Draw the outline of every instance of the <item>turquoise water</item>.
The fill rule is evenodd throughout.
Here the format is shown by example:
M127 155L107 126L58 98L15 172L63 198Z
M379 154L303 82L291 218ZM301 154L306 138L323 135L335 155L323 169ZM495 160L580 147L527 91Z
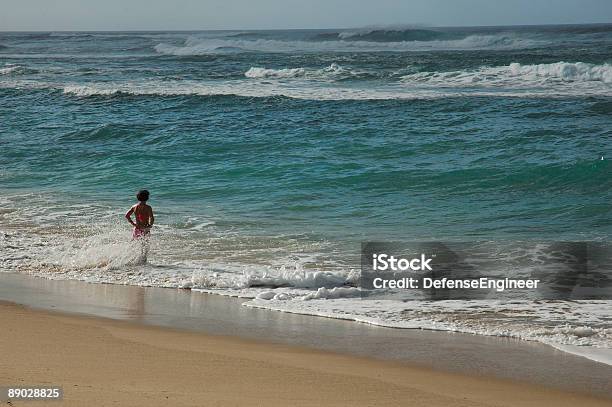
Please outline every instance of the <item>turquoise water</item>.
M277 301L307 297L321 288L347 288L318 298L352 297L361 241L392 240L487 241L501 253L514 241L587 240L608 241L612 230L612 25L588 26L394 29L210 32L0 33L0 225L2 250L0 268L59 278L217 290L236 295L278 299L272 308L336 316L327 306L305 307L316 302ZM140 188L149 188L157 219L147 263L138 258L123 214L134 202L134 194ZM609 347L608 321L595 316L603 305L591 305L546 326L551 314L540 316L544 329L558 329L563 322L589 320L590 339L562 331L557 342ZM376 323L432 327L406 317L397 304L376 315ZM508 329L508 320L502 319L503 330L457 327L451 329L490 334L511 331L533 340L522 324ZM333 306L345 316L368 314L348 299Z
M612 184L610 161L600 157L610 155L610 113L600 114L594 110L604 103L591 99L460 98L407 101L298 101L279 98L254 100L230 96L204 98L200 97L124 96L79 98L45 90L25 91L3 89L3 122L3 188L33 189L91 200L115 201L121 211L139 187L151 189L153 205L163 210L165 218L196 213L242 227L244 223L259 230L311 232L332 239L456 238L537 237L595 238L609 236L611 224L610 203Z
M296 239L304 256L324 253L320 261L357 252L359 242L370 240L606 240L612 231L611 202L612 25L500 28L224 32L2 33L0 39L1 188L14 207L66 225L81 218L119 215L132 204L135 190L149 188L160 225L195 232L189 241L215 236L223 247L232 247L237 241L261 263L269 264L277 252L264 250L270 240ZM71 204L91 207L67 218L46 211ZM291 257L294 247L281 255ZM42 220L26 215L34 224ZM179 254L189 260L190 252Z
M610 156L612 100L612 29L608 26L581 27L445 31L423 30L341 33L318 32L112 33L1 34L0 39L2 138L2 187L65 192L88 199L124 202L137 188L149 187L155 204L171 215L193 212L232 222L245 222L259 230L306 231L332 239L478 236L601 237L610 234L610 164L604 157Z

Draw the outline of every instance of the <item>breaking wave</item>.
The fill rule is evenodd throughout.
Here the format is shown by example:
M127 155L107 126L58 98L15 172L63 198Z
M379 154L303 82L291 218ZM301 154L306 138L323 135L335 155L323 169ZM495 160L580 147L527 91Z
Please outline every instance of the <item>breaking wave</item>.
M244 72L244 79L210 80L162 79L104 82L77 83L73 82L62 83L25 79L21 76L10 77L24 68L20 66L5 66L2 71L6 78L0 81L0 88L23 90L43 90L60 91L65 95L81 97L118 97L124 95L149 96L231 96L257 98L280 97L309 100L396 100L431 99L453 97L512 97L545 98L569 96L612 96L612 64L592 64L580 62L557 62L549 64L522 65L517 63L501 66L487 66L474 69L440 72L419 72L401 76L399 72L394 73L363 70L334 63L323 68L297 67L275 69L263 67L252 67Z
M464 91L458 89L422 89L404 88L396 86L385 89L370 89L359 87L286 86L282 84L261 82L255 86L246 82L214 84L210 83L186 82L143 84L134 83L128 84L113 84L67 85L57 88L42 86L34 86L30 88L60 90L64 95L79 97L159 96L201 96L205 97L226 96L257 98L283 97L295 99L314 100L419 100L461 97L512 97L535 98L550 98L568 96L580 96L587 95L610 96L612 90L596 88L554 89L552 93L550 89L545 87L539 90L507 89L476 90ZM15 87L16 90L24 87Z
M6 64L5 66L0 68L0 75L6 75L23 72L26 69L19 65L10 64Z
M201 269L193 273L190 281L183 282L181 288L188 288L204 290L220 290L271 289L285 288L304 289L310 290L320 288L331 289L341 287L356 286L358 275L352 272L347 273L338 271L306 271L297 263L291 266L283 265L278 269L270 268L245 268L233 271L227 266L223 266L224 272L210 271ZM248 295L255 296L262 292L250 290Z
M333 62L332 64L324 68L318 69L296 68L276 69L272 69L260 67L252 67L245 73L245 77L253 79L259 79L263 78L274 79L287 79L296 78L319 79L330 79L335 80L364 78L376 76L372 74L364 71L357 71L345 68Z
M517 63L496 67L484 67L474 70L439 72L421 72L403 76L399 83L389 82L385 85L374 88L366 86L342 86L340 81L350 79L367 79L376 75L363 71L357 71L335 64L319 69L300 67L296 68L274 69L253 66L243 74L249 79L270 79L278 81L260 82L255 86L243 81L206 82L192 81L174 81L116 84L68 85L63 88L63 93L83 97L91 96L134 95L197 95L204 96L283 97L312 100L428 99L446 97L473 96L508 97L547 97L588 94L609 96L612 91L612 64L597 65L579 62L558 62L549 64L523 65ZM307 79L307 84L296 86L283 85L284 80ZM337 86L324 86L326 82L339 81Z
M251 67L244 75L248 78L275 78L279 79L301 77L305 76L306 72L304 68L278 69L269 69L257 67Z
M515 62L507 66L493 67L484 67L474 70L439 72L420 72L401 77L404 83L426 83L431 85L458 86L506 86L544 85L553 83L590 82L597 82L607 84L612 83L612 65L607 63L599 65L580 62L559 62L548 64L524 65Z
M429 41L447 39L460 39L465 38L465 35L458 35L453 33L440 31L439 30L414 27L373 27L367 28L345 31L334 33L320 34L317 38L326 39L337 39L349 41L361 40L362 41L387 42L416 41Z
M515 62L509 66L512 76L524 76L530 78L558 79L564 81L600 81L606 83L612 83L612 65L607 63L602 65L596 65L579 62L575 63L557 62L559 63L531 65L521 65Z
M359 36L359 34L337 34L337 38L323 41L294 40L256 39L250 39L238 37L228 38L203 38L195 36L188 37L182 46L164 43L157 44L154 48L157 53L165 55L182 56L193 56L232 52L316 52L327 51L346 52L407 51L464 50L493 49L515 49L528 48L541 45L542 41L534 39L521 37L513 34L487 35L472 35L459 39L411 40L381 41L372 39L373 33L368 36Z

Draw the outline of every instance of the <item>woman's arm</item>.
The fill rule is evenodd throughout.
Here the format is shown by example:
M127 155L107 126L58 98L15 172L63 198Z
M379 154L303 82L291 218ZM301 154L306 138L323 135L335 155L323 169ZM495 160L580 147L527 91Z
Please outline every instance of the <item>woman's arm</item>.
M131 217L134 212L134 208L133 206L126 212L125 217L130 224L135 227L137 226L135 222L133 221Z

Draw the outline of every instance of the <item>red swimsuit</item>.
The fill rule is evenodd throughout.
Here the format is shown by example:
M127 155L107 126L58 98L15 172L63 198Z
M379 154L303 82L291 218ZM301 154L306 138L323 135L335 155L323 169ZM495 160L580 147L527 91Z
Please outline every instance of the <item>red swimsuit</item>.
M140 226L141 225L148 225L149 221L149 217L145 214L138 210L139 205L134 206L134 212L136 220L136 224ZM137 239L145 237L150 233L150 227L135 227L132 235L133 239Z

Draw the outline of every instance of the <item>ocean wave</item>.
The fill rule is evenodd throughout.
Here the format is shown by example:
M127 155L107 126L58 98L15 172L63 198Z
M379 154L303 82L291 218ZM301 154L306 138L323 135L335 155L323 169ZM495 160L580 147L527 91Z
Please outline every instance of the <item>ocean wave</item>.
M404 83L424 83L437 86L494 86L499 87L538 86L557 83L588 82L599 82L607 85L612 83L612 65L607 63L598 65L580 62L562 62L546 64L524 65L517 63L512 63L506 66L490 67L484 67L474 70L439 72L422 72L406 75L401 78Z
M273 69L258 67L252 67L245 73L245 77L253 79L288 79L295 78L318 79L329 79L336 80L351 79L375 77L376 75L363 71L357 71L343 67L333 62L332 64L324 68L319 69L297 68Z
M237 84L218 84L180 83L172 84L167 83L153 86L123 85L69 85L62 88L64 94L79 97L142 96L230 96L260 98L283 97L306 100L404 100L435 99L451 97L481 97L485 96L498 97L550 97L550 95L533 93L529 94L496 92L495 93L475 92L468 94L453 92L423 91L412 91L399 89L391 90L336 88L321 89L312 87L294 88L281 87L271 83L262 83L257 86Z
M559 62L553 64L523 65L516 63L504 66L486 67L470 70L439 72L419 72L401 76L399 80L384 73L361 71L334 63L322 68L293 67L277 69L262 67L252 67L244 72L245 80L203 80L159 79L109 82L61 83L26 79L14 73L25 70L20 66L7 66L0 88L21 90L46 89L77 97L164 96L229 96L259 98L282 97L309 100L397 100L434 99L454 97L507 97L540 98L599 96L612 96L612 64L598 64ZM381 79L381 75L387 75L385 82L368 79ZM364 79L348 84L345 80Z
M512 76L520 76L530 78L538 79L542 78L547 79L555 79L572 82L575 81L598 81L606 83L612 83L612 65L607 63L602 65L597 65L579 62L575 63L560 62L551 64L523 65L514 63L509 66Z
M267 298L265 293L273 289L297 289L299 293L309 290L322 288L329 289L353 287L357 284L358 274L353 271L348 272L342 271L305 270L299 261L294 263L283 264L277 268L268 266L264 267L241 265L234 265L210 263L206 268L200 268L194 271L189 281L184 281L181 288L188 288L207 291L231 293L236 290L242 291L244 296L253 297ZM283 291L274 291L276 295ZM293 297L297 292L292 292Z
M251 39L264 38L270 37L270 34L265 32L250 32L246 31L248 32L238 32L233 34L229 34L228 37L237 38L247 38Z
M395 41L387 42L366 40L357 38L350 41L341 39L324 41L288 40L263 39L225 38L202 38L195 36L188 37L182 46L164 43L157 44L154 48L156 52L163 55L184 56L190 56L232 52L329 52L366 52L389 51L403 52L412 51L461 50L496 49L515 49L528 48L541 45L543 41L522 37L511 34L487 35L472 35L459 39L417 41Z
M26 39L31 40L44 40L49 38L52 37L53 33L51 32L33 32L29 33L20 33L19 36Z
M438 30L415 27L372 27L353 30L343 31L336 34L338 39L351 41L360 40L364 41L385 42L420 41L429 41L445 39L460 39L465 38L465 35L460 36L449 32L443 32Z
M355 297L361 297L361 290L355 287L335 287L330 289L328 288L322 287L317 289L316 293L311 293L303 297L303 300L328 299L350 298Z
M307 71L303 68L274 69L269 69L257 67L252 67L245 73L245 77L250 78L270 78L283 79L288 78L303 77Z
M156 83L101 83L85 85L60 85L22 82L10 84L0 83L0 88L21 89L45 89L60 90L64 95L81 97L159 96L198 96L207 97L228 96L258 98L284 97L293 99L330 101L347 100L427 100L445 98L474 97L485 97L540 98L599 96L610 96L612 92L608 87L549 88L533 89L493 89L489 91L485 89L464 91L443 86L426 88L415 88L398 85L377 88L359 87L323 86L291 86L275 82L259 82L257 86L245 81L214 83L205 83L194 81L167 81Z
M105 97L136 96L227 96L258 98L283 97L307 100L360 100L429 99L454 96L450 93L441 93L428 91L422 92L408 92L400 88L385 90L352 88L328 87L322 88L310 86L299 87L293 86L284 86L278 83L262 82L255 86L247 82L240 82L206 83L194 81L182 81L151 83L96 84L86 85L67 85L57 88L67 95L79 97ZM37 88L44 88L42 84L37 84Z
M277 274L267 273L263 275L249 275L246 277L245 284L246 287L285 287L308 288L317 288L322 287L327 288L331 288L348 285L354 283L350 276L342 274L331 272L318 271L308 272L300 270L283 270Z
M98 96L109 96L121 94L123 93L128 94L132 93L125 87L109 87L90 85L68 85L62 88L64 94L68 94L81 97Z
M0 75L7 75L12 74L21 73L25 71L25 68L19 65L11 64L6 64L5 66L0 68Z

